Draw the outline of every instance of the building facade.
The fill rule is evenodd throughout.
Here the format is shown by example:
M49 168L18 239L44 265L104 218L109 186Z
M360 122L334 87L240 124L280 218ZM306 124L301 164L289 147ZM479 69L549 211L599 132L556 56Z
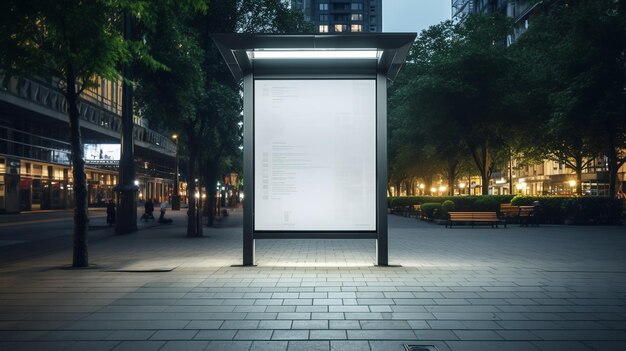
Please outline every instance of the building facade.
M291 6L292 8L303 12L305 20L310 21L314 23L316 33L346 33L369 32L382 32L382 0L291 0Z
M73 207L73 192L67 107L63 93L57 88L58 82L0 75L0 213L12 213L37 210L64 209ZM148 128L147 121L135 116L134 123L136 182L140 188L138 195L140 200L148 197L161 201L167 198L172 191L175 165L175 143L168 137ZM81 133L84 145L119 145L121 126L121 83L101 79L98 87L84 92L79 107L81 118ZM93 162L87 161L85 169L88 186L88 201L90 206L103 206L106 200L116 198L114 188L118 181L118 162L103 154L100 147L100 154L93 156Z

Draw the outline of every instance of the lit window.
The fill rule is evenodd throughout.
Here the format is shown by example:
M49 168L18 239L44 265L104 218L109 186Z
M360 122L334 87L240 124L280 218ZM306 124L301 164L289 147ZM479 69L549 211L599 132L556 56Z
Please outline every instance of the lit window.
M351 27L351 32L362 32L362 25L358 24L352 24Z
M327 25L319 25L319 32L322 33L328 33L329 29L329 26Z
M319 10L322 11L327 11L328 9L328 3L320 3L319 6Z
M355 13L351 14L351 20L354 21L362 21L363 17L364 16L360 13Z
M325 22L329 21L328 20L328 14L320 14L319 16L319 20Z
M362 10L363 8L363 7L362 3L351 3L351 9L354 10Z
M334 31L337 32L343 32L347 31L347 25L337 24L335 24L334 27Z

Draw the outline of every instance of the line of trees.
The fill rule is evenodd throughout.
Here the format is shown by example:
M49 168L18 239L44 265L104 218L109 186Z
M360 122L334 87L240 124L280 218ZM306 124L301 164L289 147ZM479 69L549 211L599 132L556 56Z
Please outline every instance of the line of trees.
M5 0L0 3L0 74L27 76L57 81L66 98L69 136L71 143L74 198L73 267L89 266L87 192L78 103L84 90L97 85L97 76L112 80L122 79L132 84L135 91L135 113L148 118L152 126L166 135L176 131L180 136L184 175L188 182L189 205L187 236L201 236L201 216L197 217L195 191L204 183L209 193L209 206L214 203L216 181L227 171L241 170L239 148L241 142L239 125L241 109L240 86L230 75L211 39L211 33L246 32L279 33L312 32L312 26L304 21L301 13L290 10L284 0L175 0L158 1L144 0L56 0ZM130 15L134 24L131 39L123 36L124 14ZM134 77L123 77L122 65L133 65Z
M429 28L419 35L398 78L390 90L390 183L398 188L401 183L409 184L415 177L422 180L428 193L435 173L446 177L450 194L460 174L479 174L482 179L482 193L487 195L489 181L494 171L507 168L512 156L526 164L545 159L552 159L573 169L577 176L577 194L581 194L582 174L592 160L600 156L606 157L611 195L616 193L617 171L626 160L626 9L623 2L608 0L591 0L569 1L547 0L539 4L526 32L513 45L507 45L506 38L513 30L513 20L499 14L473 14L461 23L447 21Z

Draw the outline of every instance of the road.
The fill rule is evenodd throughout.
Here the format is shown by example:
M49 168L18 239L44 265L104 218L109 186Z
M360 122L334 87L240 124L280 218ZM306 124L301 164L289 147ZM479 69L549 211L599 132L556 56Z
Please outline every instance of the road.
M56 210L54 211L46 211L26 212L19 214L10 214L0 215L0 265L26 258L37 256L60 249L72 247L73 221L73 210ZM94 208L89 210L90 223L89 238L90 242L113 235L113 228L106 227L106 213L104 208Z

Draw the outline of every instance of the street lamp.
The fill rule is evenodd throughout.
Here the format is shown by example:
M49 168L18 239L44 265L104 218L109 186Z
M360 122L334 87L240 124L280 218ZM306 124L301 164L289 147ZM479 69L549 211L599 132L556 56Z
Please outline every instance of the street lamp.
M175 141L176 145L175 162L175 166L174 189L174 193L172 197L172 210L180 210L180 206L179 185L179 156L178 135L173 133L172 137Z

